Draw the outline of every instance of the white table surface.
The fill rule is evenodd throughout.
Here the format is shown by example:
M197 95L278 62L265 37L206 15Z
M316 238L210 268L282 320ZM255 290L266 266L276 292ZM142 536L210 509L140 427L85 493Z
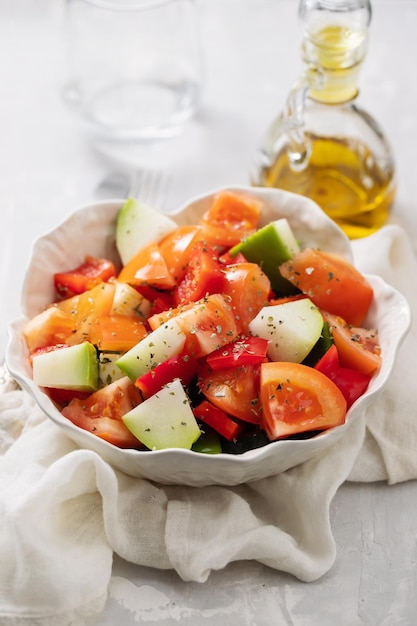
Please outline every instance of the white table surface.
M295 626L411 625L417 622L417 484L411 482L392 486L381 484L346 484L337 492L330 511L337 548L337 559L332 569L320 580L307 584L253 562L236 563L212 574L206 584L182 582L175 573L138 567L115 558L108 602L103 613L88 623L94 626L127 626L139 623L245 626L283 624ZM6 340L6 323L19 313L21 287L33 239L58 224L72 210L97 199L96 187L115 167L113 160L99 152L67 111L59 95L64 59L61 0L1 0L0 5L0 346L2 353ZM297 0L200 0L199 6L206 65L206 79L201 111L180 137L148 153L147 162L171 171L170 209L192 196L227 183L247 184L249 161L266 127L281 108L289 88L300 68L300 32L296 21ZM360 77L360 103L378 119L390 139L397 162L399 189L391 220L406 227L417 250L417 81L414 74L417 57L417 0L375 0L369 52ZM124 168L132 156L124 154Z

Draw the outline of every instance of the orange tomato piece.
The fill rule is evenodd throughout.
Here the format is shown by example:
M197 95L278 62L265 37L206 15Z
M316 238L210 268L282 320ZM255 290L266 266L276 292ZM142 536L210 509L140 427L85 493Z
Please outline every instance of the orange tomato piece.
M193 246L196 242L202 239L202 230L200 226L196 225L182 225L170 233L158 244L161 253L166 263L168 269L177 284L183 278L190 258L190 253Z
M348 261L342 257L334 254L310 248L306 248L281 265L279 269L281 274L304 293L319 307L333 314L343 317L348 324L360 326L366 316L373 298L373 292L372 288L364 276Z
M175 317L181 313L186 311L193 307L195 303L191 303L187 305L181 305L177 307L173 307L158 311L148 317L147 322L152 331L154 330L174 317Z
M28 321L23 332L30 354L40 348L65 343L68 336L71 336L76 329L75 321L69 313L61 310L55 306L51 306Z
M286 362L269 362L261 365L260 384L260 398L262 410L260 427L264 429L268 437L272 441L305 432L320 431L343 424L345 420L347 404L342 392L327 376L314 369L302 364Z
M202 230L203 237L207 242L221 246L230 247L239 243L242 239L255 231L258 225L260 215L262 208L262 202L255 198L246 194L227 190L216 193L210 208L205 213L200 223Z
M161 289L172 289L175 285L175 280L168 268L158 245L154 241L143 248L123 267L118 276L118 280L134 286L140 286L147 285Z
M128 429L120 418L141 402L139 390L135 386L128 378L123 378L95 392L86 399L73 398L68 405L62 409L62 414L77 426L121 448L143 448L143 445Z
M233 312L240 332L246 334L248 331L248 324L257 314L267 302L271 286L268 278L257 264L246 262L227 266L224 271L225 281L223 289L223 294L230 299Z
M129 350L148 334L144 323L139 320L137 316L119 315L111 315L98 318L92 327L90 333L90 342L94 344L100 351L121 352L125 352Z
M73 345L86 340L90 340L90 333L94 326L96 320L104 316L110 315L114 297L115 289L114 283L102 283L77 296L61 301L54 306L65 313L72 319L73 327L72 331L66 338L65 342Z
M378 333L376 329L367 329L360 327L351 326L341 317L322 311L323 318L329 323L330 329L338 352L340 365L343 367L354 369L364 374L374 375L379 369L382 361L380 348L378 338Z

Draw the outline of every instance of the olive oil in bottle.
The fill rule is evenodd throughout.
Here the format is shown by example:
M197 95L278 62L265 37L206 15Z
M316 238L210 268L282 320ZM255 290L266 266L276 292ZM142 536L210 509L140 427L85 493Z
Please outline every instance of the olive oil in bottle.
M253 184L284 189L310 197L353 239L371 234L386 222L395 194L395 170L391 150L382 130L374 119L356 104L358 73L366 51L368 26L371 14L370 3L366 0L302 0L300 4L300 16L305 27L305 35L303 46L304 72L289 94L284 111L272 124L262 145L255 158L251 175Z

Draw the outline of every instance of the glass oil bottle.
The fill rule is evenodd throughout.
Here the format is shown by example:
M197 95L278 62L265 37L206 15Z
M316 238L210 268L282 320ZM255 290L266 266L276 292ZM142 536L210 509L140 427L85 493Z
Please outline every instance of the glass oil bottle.
M378 229L386 222L395 194L395 166L390 146L381 128L371 115L356 105L358 76L367 48L369 26L371 19L371 6L369 0L300 0L299 17L304 33L302 48L303 72L289 94L283 111L270 127L263 144L255 156L250 180L254 185L280 188L310 197L340 226L351 239L367 236Z

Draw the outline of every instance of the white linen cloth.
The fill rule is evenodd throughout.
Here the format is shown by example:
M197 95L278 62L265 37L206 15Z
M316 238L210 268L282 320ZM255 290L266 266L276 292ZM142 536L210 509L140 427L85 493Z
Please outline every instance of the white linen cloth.
M408 392L414 385L416 366L417 324L414 324L399 353L396 369L385 391L348 430L344 437L322 455L280 475L237 487L212 487L198 488L155 485L148 481L133 478L113 469L95 453L77 448L34 404L25 392L16 389L0 395L0 625L61 626L101 610L105 603L114 552L131 562L162 569L174 568L184 580L204 582L212 572L235 560L252 559L291 574L303 581L314 581L330 569L337 556L328 512L333 496L344 481L387 481L391 484L417 478L417 437L415 400ZM389 225L367 239L354 242L355 262L362 271L379 274L408 297L413 313L417 316L417 291L412 280L417 271L417 264L409 241L400 226Z

